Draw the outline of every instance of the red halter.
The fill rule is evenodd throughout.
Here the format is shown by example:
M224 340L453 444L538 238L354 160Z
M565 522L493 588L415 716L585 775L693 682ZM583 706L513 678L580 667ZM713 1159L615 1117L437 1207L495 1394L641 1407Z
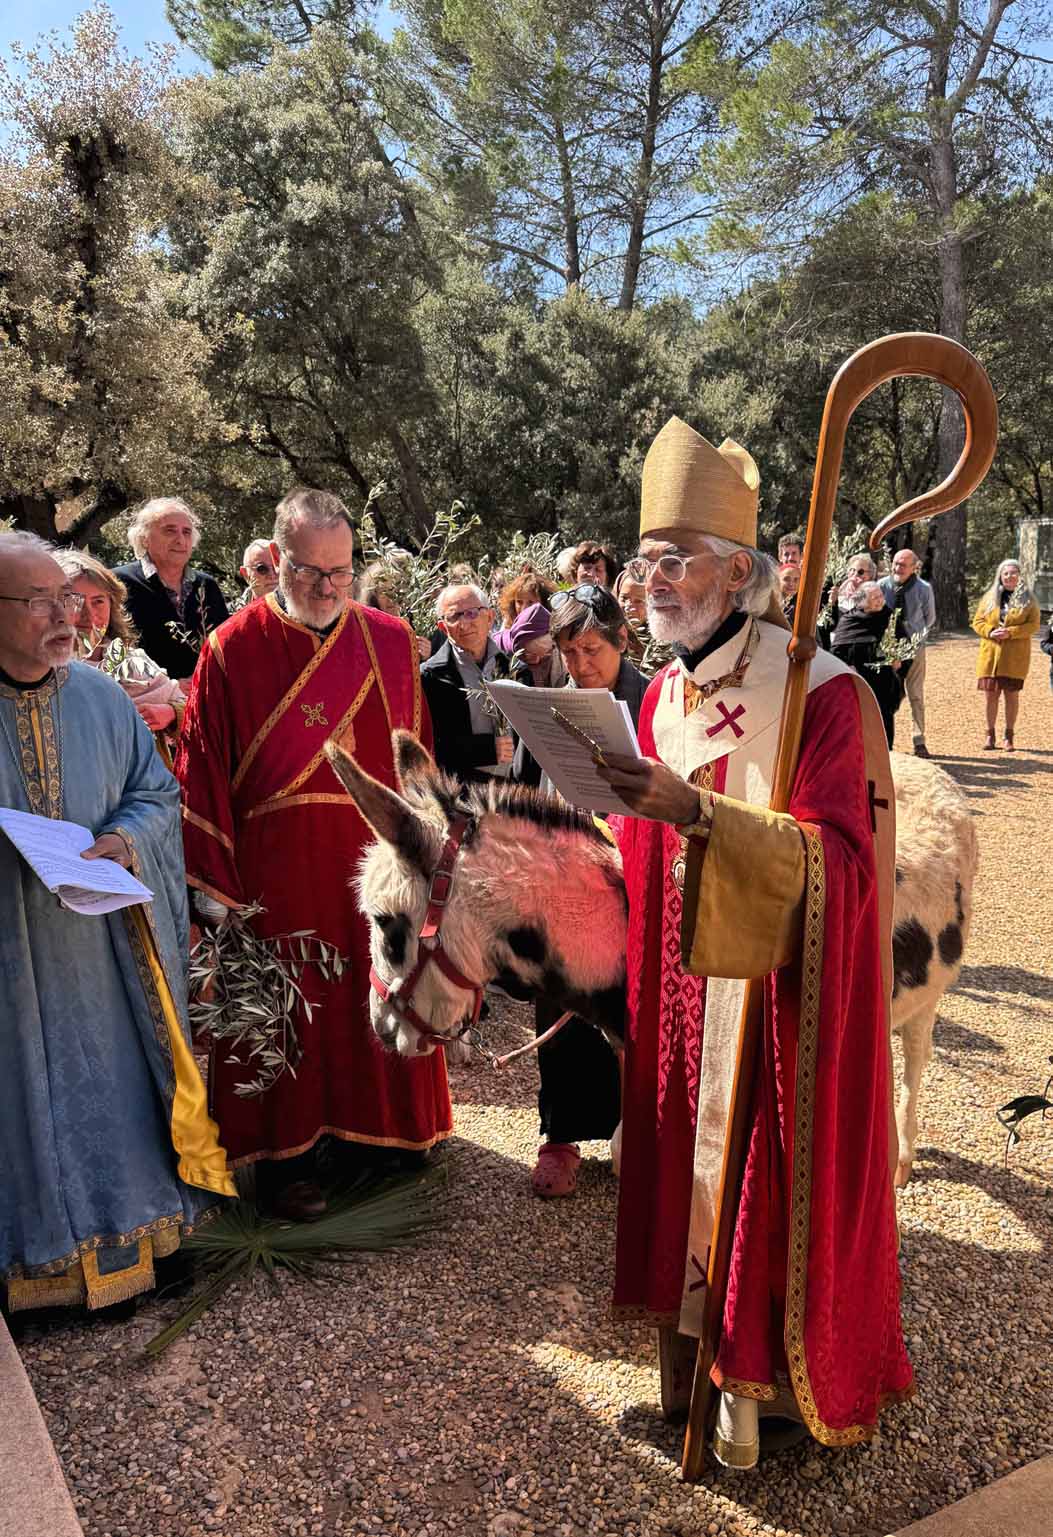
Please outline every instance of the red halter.
M370 971L370 981L374 990L389 1006L399 1019L413 1026L419 1033L444 1045L459 1039L477 1025L483 1002L483 986L465 977L451 961L442 946L440 931L452 888L454 868L461 844L470 822L469 816L459 815L451 823L442 853L430 879L427 910L418 938L418 956L416 964L397 990L380 976L373 966ZM457 987L473 994L472 1016L454 1036L448 1036L434 1029L412 1006L412 997L426 967L432 962Z

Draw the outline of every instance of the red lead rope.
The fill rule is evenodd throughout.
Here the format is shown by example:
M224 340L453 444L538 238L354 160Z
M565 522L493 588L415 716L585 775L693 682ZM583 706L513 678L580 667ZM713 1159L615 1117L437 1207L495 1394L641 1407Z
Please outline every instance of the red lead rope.
M418 956L416 964L397 991L371 967L370 982L375 992L386 1002L397 1016L427 1037L441 1044L459 1039L477 1025L483 1002L483 985L465 977L449 958L442 946L440 931L452 889L454 869L462 841L469 825L469 818L461 814L451 822L444 848L430 879L427 910L418 938ZM452 1037L435 1030L412 1006L413 995L426 967L433 962L454 986L473 994L471 1019Z

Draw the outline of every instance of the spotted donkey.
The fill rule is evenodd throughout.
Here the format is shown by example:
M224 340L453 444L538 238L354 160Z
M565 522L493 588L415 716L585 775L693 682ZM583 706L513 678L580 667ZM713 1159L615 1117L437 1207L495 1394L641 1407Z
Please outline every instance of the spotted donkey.
M358 901L371 926L371 958L384 992L371 992L372 1025L383 1045L404 1055L429 1054L442 1036L452 1060L463 1060L469 1049L460 1033L472 1006L472 984L494 984L523 1001L542 996L593 1021L615 1046L624 1028L626 907L619 857L588 815L530 790L495 781L463 790L437 770L428 753L408 732L394 733L400 794L371 779L334 741L327 748L331 763L379 840L368 850L357 878ZM975 835L966 799L948 775L931 763L893 753L897 817L893 1032L901 1036L903 1066L897 1113L899 1148L897 1184L907 1183L914 1156L920 1083L930 1056L938 1000L957 978L968 933L977 856ZM468 818L453 882L442 910L442 948L460 976L456 981L437 966L426 966L413 983L411 1009L398 991L418 962L418 936L427 911L430 881L457 816ZM433 1034L424 1035L406 1015L415 1014Z

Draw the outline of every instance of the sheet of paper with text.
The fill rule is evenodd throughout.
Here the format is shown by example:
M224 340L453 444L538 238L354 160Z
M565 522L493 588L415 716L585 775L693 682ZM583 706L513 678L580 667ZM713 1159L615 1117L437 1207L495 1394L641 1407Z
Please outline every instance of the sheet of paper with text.
M82 914L104 914L129 905L153 901L153 893L129 871L115 861L107 859L83 860L79 855L95 842L94 835L82 825L0 807L0 827L50 892L54 892L65 907Z
M627 705L605 689L540 688L509 682L487 683L489 693L562 796L572 804L591 811L632 815L628 807L598 773L588 746L576 740L553 716L554 707L592 740L604 753L642 756Z

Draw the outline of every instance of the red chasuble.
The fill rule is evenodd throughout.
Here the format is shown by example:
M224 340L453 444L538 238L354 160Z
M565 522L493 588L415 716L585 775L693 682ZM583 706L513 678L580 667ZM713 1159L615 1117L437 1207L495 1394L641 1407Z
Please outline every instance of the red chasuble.
M369 773L391 787L396 783L390 734L395 726L411 729L430 747L430 723L422 700L415 638L403 621L351 602L325 640L287 616L272 596L247 606L215 631L200 658L186 712L175 769L183 790L184 840L188 883L228 906L260 901L267 910L256 922L263 937L310 928L348 959L342 978L326 982L313 967L301 979L314 1016L298 1023L303 1059L260 1097L239 1097L234 1086L256 1075L250 1066L226 1062L230 1050L213 1050L210 1080L212 1107L232 1164L299 1155L324 1135L378 1145L424 1150L452 1133L452 1116L443 1053L408 1060L383 1051L369 1023L369 931L349 885L372 835L322 753L325 740L334 735Z
M795 959L770 975L752 1135L731 1269L723 1338L713 1380L738 1397L772 1401L789 1384L812 1435L825 1444L848 1445L872 1433L881 1404L910 1393L912 1375L901 1335L894 1201L890 1170L890 1063L882 933L891 926L876 876L874 815L890 815L887 785L870 781L863 717L870 704L850 677L835 676L810 692L790 810L804 838L806 871L802 939ZM705 1279L708 1250L691 1232L693 1167L700 1110L715 1091L702 1070L707 989L725 985L687 974L682 965L682 897L673 876L682 841L671 826L628 818L617 823L630 905L625 1091L615 1301L617 1312L687 1331ZM654 716L673 669L653 681L641 711L639 738L643 754L655 757ZM731 760L725 755L708 764L706 782L719 796L724 790ZM727 891L729 908L749 912L749 891Z

